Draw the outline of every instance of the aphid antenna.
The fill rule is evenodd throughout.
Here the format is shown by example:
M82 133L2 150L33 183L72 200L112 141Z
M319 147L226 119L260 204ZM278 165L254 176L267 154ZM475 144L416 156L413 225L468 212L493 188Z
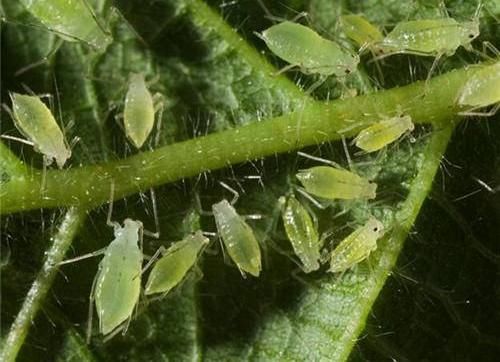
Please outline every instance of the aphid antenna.
M145 40L134 28L119 9L115 6L112 6L110 12L108 16L108 21L110 20L112 15L115 14L121 19L128 29L137 39L143 45L147 48L150 46ZM95 14L91 8L90 4L88 4L87 0L84 0L87 6L91 11L93 15L94 19L103 32L109 35L111 35L111 33L107 30L102 27Z
M301 151L299 151L298 150L297 155L316 161L331 165L332 166L338 168L343 169L343 167L337 163L333 161L329 160L319 157L310 155Z
M219 184L231 193L233 194L233 198L230 203L232 205L234 205L237 201L238 200L240 195L239 194L236 190L232 188L228 185L222 181L218 181Z

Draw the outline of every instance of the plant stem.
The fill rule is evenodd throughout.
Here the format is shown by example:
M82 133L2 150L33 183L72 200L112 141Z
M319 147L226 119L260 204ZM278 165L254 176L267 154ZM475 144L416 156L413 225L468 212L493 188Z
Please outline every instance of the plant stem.
M41 192L42 171L33 170L31 174L3 184L0 194L1 214L37 208L79 205L89 209L109 200L111 182L115 182L115 199L163 184L242 162L298 149L302 147L340 138L342 134L347 137L354 135L366 124L400 111L410 115L415 123L429 123L439 128L454 119L458 110L455 105L458 92L467 80L478 70L485 67L468 67L433 78L427 85L422 82L358 97L328 102L305 101L302 109L286 115L255 122L244 126L174 144L117 161L71 169L46 171L46 188Z
M43 265L31 287L27 294L22 306L13 323L0 351L0 361L6 362L15 361L18 353L27 335L29 328L42 304L45 297L52 284L58 268L58 264L63 260L65 254L85 217L85 212L78 208L70 208L66 213L53 240L52 245L46 253L46 258Z

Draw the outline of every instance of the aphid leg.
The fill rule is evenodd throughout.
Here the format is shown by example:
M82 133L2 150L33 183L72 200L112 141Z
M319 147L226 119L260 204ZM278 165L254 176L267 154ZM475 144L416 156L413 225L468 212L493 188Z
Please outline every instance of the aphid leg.
M491 42L487 41L483 41L482 45L483 51L486 54L488 50L493 54L495 59L499 58L500 56L500 50L495 47Z
M160 231L158 215L157 210L157 204L154 189L152 188L151 187L150 192L152 204L155 227L156 231L154 232L149 231L144 229L142 230L143 234L156 239L160 238Z
M162 123L163 113L165 104L163 95L160 93L155 93L153 97L153 101L155 113L157 114L156 119L156 132L154 140L154 147L157 148L160 142L160 138Z
M44 153L43 158L43 164L42 177L40 189L40 193L42 193L43 194L45 189L46 183L46 175L47 167L51 162L53 160L48 159L46 155Z
M343 168L339 164L333 161L329 160L319 157L310 155L306 153L299 151L298 150L297 155L298 155L309 159L327 164L337 168Z
M156 252L152 255L147 263L142 269L141 271L134 279L140 276L141 275L150 268L153 263L161 256L165 255L165 252L168 250L162 246L160 246Z
M107 248L108 247L105 247L103 248L93 252L89 253L73 258L62 261L57 264L58 266L66 264L68 264L86 259L104 254Z
M113 180L110 185L110 193L109 206L107 216L106 224L111 227L115 228L115 229L120 227L119 223L115 221L112 221L113 203L114 197L114 193L115 185Z
M344 151L349 168L352 172L353 168L354 170L352 160L350 156L348 148L345 137L344 135L341 135L341 139Z
M298 192L302 195L313 204L320 209L324 210L325 209L328 207L324 205L319 202L306 192L303 188L299 187L297 187L296 190Z
M425 89L424 93L427 94L428 92L429 82L431 78L432 74L433 74L443 54L439 53L435 58L432 64L425 81Z
M44 64L49 62L52 56L56 55L55 54L63 44L64 40L58 37L56 39L55 37L55 42L53 48L44 56L39 60L34 62L19 69L14 73L14 76L17 77L27 72Z
M327 77L325 76L320 76L318 80L316 81L306 90L305 94L308 95L309 95L319 87L326 81Z
M147 48L151 47L150 46L145 40L135 29L126 18L123 14L116 6L112 6L110 10L111 10L107 17L109 18L105 21L108 23L112 20L112 16L115 15L126 25L129 31L134 34L134 35L139 41L141 43ZM100 25L96 18L95 19L96 21L103 31L104 32L109 34L109 31L105 30ZM87 6L90 7L90 5Z
M273 76L279 76L279 75L288 71L294 68L299 67L295 64L290 64L282 68L273 74Z
M219 184L227 190L233 194L233 198L230 203L232 205L234 205L237 201L239 198L239 194L236 190L232 188L228 185L222 181L219 181Z
M475 181L487 191L491 193L495 193L500 191L500 185L494 188L493 188L490 186L485 182L476 177L472 177Z
M34 145L34 143L30 141L18 137L7 135L0 135L0 138L2 138L10 140L15 141L29 145L33 147Z
M92 332L93 312L93 307L95 295L95 291L97 279L99 274L99 271L94 277L92 284L91 289L89 296L88 318L87 322L86 339L86 343L90 345L91 336Z
M464 116L470 116L485 117L489 117L495 115L500 108L500 103L496 105L489 111L487 112L476 112L475 110L479 108L473 108L468 111L463 112L459 112L458 114Z

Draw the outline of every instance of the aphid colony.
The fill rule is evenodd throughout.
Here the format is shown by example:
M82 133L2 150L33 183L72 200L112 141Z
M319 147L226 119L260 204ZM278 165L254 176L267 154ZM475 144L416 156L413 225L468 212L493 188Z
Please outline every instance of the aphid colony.
M105 336L110 336L126 327L139 301L143 274L150 269L145 286L145 295L160 294L165 295L181 283L195 266L200 256L210 241L201 230L190 230L182 240L172 243L168 249L161 248L143 265L146 258L142 250L143 234L155 235L145 231L141 222L126 218L122 225L111 221L111 204L107 223L114 228L114 240L105 248L96 252L62 262L64 264L89 257L103 254L92 287L90 300L95 306L99 322L99 332ZM358 46L360 53L367 49L379 57L402 53L435 57L437 61L442 55L451 55L461 46L471 50L471 42L480 34L477 13L473 21L460 23L450 18L400 22L385 38L378 28L359 15L341 16L341 22L345 35ZM325 261L323 255L328 255L330 273L342 273L364 260L377 248L377 240L384 236L385 228L381 221L371 216L344 238L331 250L323 252L325 237L320 235L315 221L307 206L292 193L278 199L284 230L294 252L300 261L300 267L306 274L318 270ZM342 79L356 70L360 60L359 56L334 41L324 38L308 27L287 20L271 27L259 34L271 51L289 64L284 70L296 67L306 74L317 74L323 77L333 75ZM54 160L61 169L71 156L71 150L58 123L49 109L38 96L11 93L12 108L10 112L16 127L28 140L20 140L31 145L44 156L44 164L48 165ZM317 166L298 171L296 178L303 187L295 186L296 191L316 205L321 205L315 198L323 200L370 200L376 198L377 184L355 173L330 162L328 166ZM234 208L235 201L222 200L212 205L212 211L218 235L227 253L244 277L247 273L257 278L262 270L261 248L252 228ZM98 25L93 15L78 0L72 12L46 12L44 7L24 1L28 9L45 25L59 34L63 39L71 41L81 40L96 48L105 47L111 40ZM124 132L136 149L141 149L153 130L156 112L162 105L150 94L142 74L131 74L124 104ZM495 72L478 70L457 94L456 105L464 115L493 115L500 106L500 63L496 63ZM365 153L379 151L415 128L410 115L398 113L375 120L354 138L353 144ZM492 110L482 113L477 110L494 105ZM3 136L12 139L17 137Z

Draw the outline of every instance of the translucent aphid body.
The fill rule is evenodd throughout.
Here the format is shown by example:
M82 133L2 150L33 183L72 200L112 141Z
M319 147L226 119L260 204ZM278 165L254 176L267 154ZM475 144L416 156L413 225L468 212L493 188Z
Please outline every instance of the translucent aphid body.
M22 134L34 145L34 149L44 155L48 165L54 160L61 169L71 155L71 150L67 144L62 131L47 106L36 96L23 95L15 93L10 93L12 104L12 113L15 125Z
M298 200L293 195L286 199L282 197L278 200L282 205L282 216L283 222L287 236L291 243L295 253L301 261L303 271L307 273L317 270L320 266L319 262L320 256L321 241L318 235L316 228L310 215Z
M330 266L329 271L334 273L338 272L342 272L348 269L367 258L377 247L377 240L383 236L384 232L384 227L381 222L374 218L370 218L365 224L354 231L340 242L330 254Z
M395 54L401 53L406 54L414 54L424 56L435 56L446 55L451 56L461 46L469 50L473 49L470 44L480 34L478 21L470 21L460 23L451 18L437 19L417 20L398 23L394 29L380 42L376 44L377 48L384 53Z
M331 200L336 199L372 199L376 197L377 184L370 181L352 172L343 169L327 166L317 166L311 168L299 171L296 176L302 184L306 192L312 195Z
M110 36L106 34L96 21L95 16L85 0L21 0L21 2L39 21L49 29L54 31L63 39L67 41L81 41L85 42L96 49L102 51L112 40Z
M326 76L335 75L339 77L343 77L355 71L359 62L359 58L356 54L352 54L335 42L324 38L314 31L306 26L288 21L284 21L265 30L260 36L273 53L293 66L299 67L304 74L318 74Z
M380 30L375 26L369 22L366 18L360 15L353 15L344 15L340 17L342 28L345 34L348 38L352 40L361 48L370 47L371 44L377 43L382 41L384 37Z
M413 130L414 126L410 116L399 116L380 121L362 130L354 140L356 146L361 149L367 152L373 152L379 150L398 139L404 134Z
M259 276L261 269L261 251L257 240L250 226L245 221L236 211L227 200L224 200L212 206L213 213L215 220L218 232L224 244L228 254L239 269L243 276L248 273L256 277Z
M163 255L155 264L149 276L145 290L146 295L157 293L167 293L181 282L195 264L200 253L210 241L199 231L175 243L166 250Z
M500 102L500 62L498 62L491 66L486 66L476 72L465 84L460 91L457 101L458 105L464 107L470 107L474 109L482 108L487 106L496 104Z
M142 222L125 218L123 228L116 222L114 228L115 238L105 250L104 256L99 265L99 269L96 276L94 294L96 308L99 319L99 330L101 334L106 335L110 333L131 317L139 298L141 285L141 271L143 260L143 255L137 243L142 235Z
M155 119L155 112L153 98L146 85L144 77L142 74L131 74L130 77L129 87L125 98L124 117L124 124L126 135L136 148L140 148L144 143L150 134L153 128Z

